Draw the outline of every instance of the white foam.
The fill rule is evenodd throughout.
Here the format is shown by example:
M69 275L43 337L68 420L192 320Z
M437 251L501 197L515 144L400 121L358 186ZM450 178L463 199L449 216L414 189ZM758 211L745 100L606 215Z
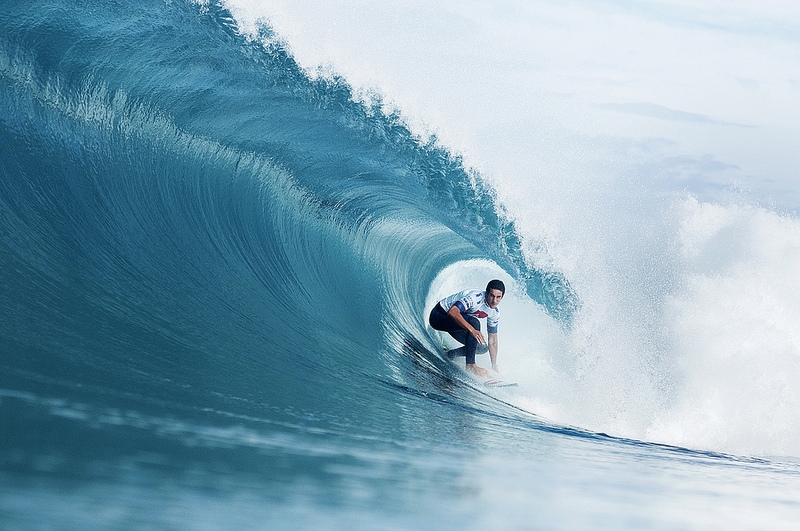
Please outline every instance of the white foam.
M670 330L671 351L681 376L671 403L649 428L647 437L679 443L724 449L738 453L800 455L800 426L795 422L800 405L800 278L800 221L780 216L764 209L745 206L722 206L686 201L680 236L683 266L681 287L670 296L664 322Z

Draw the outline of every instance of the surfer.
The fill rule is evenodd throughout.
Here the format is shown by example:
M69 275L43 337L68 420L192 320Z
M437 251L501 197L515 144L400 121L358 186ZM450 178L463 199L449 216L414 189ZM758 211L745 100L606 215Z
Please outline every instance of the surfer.
M497 363L498 341L499 304L505 293L505 287L502 281L495 279L489 282L485 290L469 289L461 291L443 299L436 304L429 315L429 324L436 330L447 332L457 341L465 346L448 352L448 356L452 358L462 355L466 357L466 368L476 376L483 378L489 377L491 373L486 369L478 366L475 362L475 353L484 353L488 349L493 370L498 371ZM488 345L482 333L479 318L487 318Z

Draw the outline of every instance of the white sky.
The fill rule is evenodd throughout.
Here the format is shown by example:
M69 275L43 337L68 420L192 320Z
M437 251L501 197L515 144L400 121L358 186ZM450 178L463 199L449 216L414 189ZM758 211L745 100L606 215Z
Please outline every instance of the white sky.
M508 184L531 172L557 176L560 168L574 166L587 152L604 151L609 158L644 157L673 179L660 185L713 195L713 187L734 185L772 197L778 207L800 208L800 1L707 1L671 0L636 1L616 0L575 1L515 0L486 2L464 1L375 1L228 0L243 29L259 18L267 19L304 67L313 69L321 65L343 75L356 88L376 89L403 113L418 132L435 132L446 144L489 177Z

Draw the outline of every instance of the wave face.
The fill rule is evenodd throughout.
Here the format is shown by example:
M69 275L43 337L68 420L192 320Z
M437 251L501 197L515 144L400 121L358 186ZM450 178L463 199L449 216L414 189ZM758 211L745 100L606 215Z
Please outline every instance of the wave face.
M167 467L227 468L260 472L262 482L279 485L323 467L313 456L344 436L375 437L394 445L418 428L401 425L402 390L419 378L436 390L449 369L424 329L426 295L435 276L448 265L464 259L492 259L525 284L530 295L566 324L576 305L565 279L526 266L517 235L487 187L446 150L413 137L399 119L355 102L342 79L309 79L278 42L252 42L240 35L229 13L220 7L179 2L146 1L93 6L63 2L4 3L0 44L0 247L0 333L2 406L7 437L2 441L3 467L23 483L39 470L59 478L119 477L126 461L139 471L152 465L144 454L169 455ZM184 450L168 450L174 444L184 447L280 448L266 459L185 456ZM309 445L304 457L281 465L282 454Z
M0 17L0 310L0 406L4 435L0 440L0 517L11 527L37 526L44 518L26 499L63 514L64 527L219 526L287 523L342 525L342 515L366 527L456 525L479 521L510 526L529 524L530 512L511 497L495 501L507 514L498 522L470 509L480 490L495 488L498 475L507 481L500 492L524 492L541 501L532 509L554 513L542 491L585 467L637 461L644 454L655 463L725 461L726 471L708 481L737 485L745 496L750 463L633 441L612 441L607 436L548 424L463 382L424 328L432 292L449 287L441 272L470 269L511 278L523 303L536 305L537 322L561 333L571 329L582 304L564 274L530 265L516 226L482 178L434 139L415 138L399 115L385 115L379 102L358 102L344 79L308 77L267 26L253 39L242 36L229 12L216 4L145 0L127 3L5 2ZM682 509L671 523L691 523L705 508L686 503L696 492L689 487L670 503ZM492 473L474 471L463 465L477 452L485 457L502 448L509 457L488 462ZM756 470L774 484L776 501L796 479L790 466L777 481L772 470ZM540 451L575 457L589 444L592 456L543 468ZM626 471L634 488L648 481L653 493L664 487L644 468ZM564 528L587 526L597 513L561 513ZM625 526L627 515L613 511L602 520L614 527ZM585 488L578 477L561 486L577 496Z
M405 343L422 357L424 303L431 281L445 265L461 259L490 258L527 284L528 293L565 321L576 305L564 279L526 266L512 222L504 217L487 187L446 150L414 139L399 120L354 102L343 80L309 80L278 43L265 46L240 37L228 13L218 7L156 2L85 9L57 3L9 7L3 18L2 63L2 218L3 350L19 353L6 361L8 372L21 371L95 385L110 385L119 393L143 386L157 394L199 385L221 393L258 394L271 403L326 402L355 366L366 374L387 374L387 366L402 362ZM344 402L371 391L358 384Z

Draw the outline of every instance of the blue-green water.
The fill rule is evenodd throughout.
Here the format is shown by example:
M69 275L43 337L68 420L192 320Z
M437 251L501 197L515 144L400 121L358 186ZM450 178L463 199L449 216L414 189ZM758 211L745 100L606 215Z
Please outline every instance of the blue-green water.
M518 233L484 181L434 141L415 139L399 118L354 101L344 79L309 79L266 27L259 43L241 37L229 12L215 5L156 1L104 3L3 2L0 41L0 528L175 528L788 528L800 518L800 469L787 459L754 459L653 444L555 424L522 407L512 392L488 393L470 383L441 356L424 323L432 287L445 268L469 269L469 259L492 263L519 286L516 297L534 301L559 330L569 330L582 303L562 273L528 265Z

